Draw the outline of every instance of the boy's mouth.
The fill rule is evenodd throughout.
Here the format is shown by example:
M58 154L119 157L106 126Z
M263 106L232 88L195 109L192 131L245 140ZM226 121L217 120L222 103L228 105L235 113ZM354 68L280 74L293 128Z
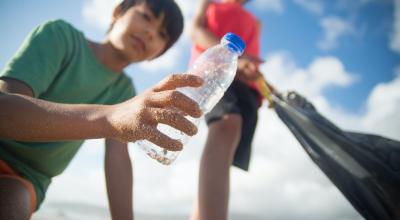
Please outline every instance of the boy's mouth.
M131 38L133 42L135 48L136 47L138 47L143 53L146 49L146 46L144 42L141 38L134 35L131 35Z

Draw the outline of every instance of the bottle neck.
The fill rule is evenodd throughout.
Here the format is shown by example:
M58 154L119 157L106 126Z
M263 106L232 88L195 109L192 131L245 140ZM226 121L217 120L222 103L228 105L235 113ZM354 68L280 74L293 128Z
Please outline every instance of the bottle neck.
M236 55L237 56L241 55L240 50L240 48L236 46L236 45L231 42L223 40L221 43L223 45L229 49L229 51L230 51Z

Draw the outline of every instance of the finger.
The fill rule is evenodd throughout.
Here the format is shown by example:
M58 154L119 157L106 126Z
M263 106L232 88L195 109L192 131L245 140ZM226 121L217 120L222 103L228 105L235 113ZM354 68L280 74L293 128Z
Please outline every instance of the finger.
M202 85L203 84L203 80L199 77L194 75L188 74L174 74L170 76L169 76L163 80L154 87L153 86L153 91L157 92L162 91L169 90L173 90L180 87L198 87Z
M151 106L159 108L176 108L185 113L193 117L198 118L202 115L202 111L200 109L199 105L193 100L181 93L181 92L173 90L173 91L169 90L171 91L164 91L156 93L154 93L149 97L148 102L149 102Z
M155 128L149 128L151 129L147 138L146 139L156 145L167 150L172 151L181 151L183 148L183 144L177 140L172 139Z
M155 120L159 123L167 124L168 125L187 134L187 135L192 136L196 134L197 132L197 127L191 122L183 116L177 112L169 109L152 108L151 110L154 116Z

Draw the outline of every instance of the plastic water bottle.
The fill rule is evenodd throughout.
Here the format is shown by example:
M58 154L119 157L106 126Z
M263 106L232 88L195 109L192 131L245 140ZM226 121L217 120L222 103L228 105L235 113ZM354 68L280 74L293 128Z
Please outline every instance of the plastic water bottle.
M201 87L195 88L188 87L176 89L184 94L198 103L204 114L209 113L222 97L224 93L233 81L237 70L237 64L238 58L243 52L245 48L245 44L240 37L232 33L226 33L219 44L210 48L200 55L194 62L188 73L201 77L204 81L204 83ZM137 142L140 147L152 158L165 165L169 165L176 159L180 152L181 151L169 151L154 144L146 140L142 140ZM167 125L159 123L157 127L158 130L172 138L180 141L183 145L187 144L190 137L186 135L186 134ZM185 117L197 126L199 125L201 118Z

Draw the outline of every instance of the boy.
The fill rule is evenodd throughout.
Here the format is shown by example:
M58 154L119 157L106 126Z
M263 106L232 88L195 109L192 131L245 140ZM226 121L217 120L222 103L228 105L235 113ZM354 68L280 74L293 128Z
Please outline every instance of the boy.
M133 219L132 196L132 170L126 142L146 139L169 150L182 150L182 144L160 133L156 128L158 123L168 124L192 136L197 132L197 128L184 117L185 113L194 117L200 117L201 111L196 103L174 89L178 87L190 86L196 87L201 85L202 80L194 76L184 74L171 76L152 88L133 98L135 94L131 81L122 71L130 64L158 57L172 46L181 34L183 27L183 17L174 0L125 0L114 9L111 27L104 42L98 43L87 40L81 32L62 20L51 21L41 25L33 31L10 62L0 74L0 138L0 219L27 219L37 209L43 201L52 177L62 172L78 150L84 139L95 138L106 138L105 172L110 211L113 219ZM182 113L170 111L171 107L178 108Z
M229 181L231 163L242 169L248 170L252 139L255 131L257 120L257 110L260 103L261 97L255 85L255 80L261 75L257 68L261 60L259 56L259 40L260 24L254 16L243 8L247 0L224 0L220 3L212 3L208 0L200 0L200 4L193 22L192 37L195 44L192 54L192 60L205 49L217 44L222 36L227 32L237 33L246 43L245 55L239 58L236 78L223 97L210 113L206 115L206 120L209 130L205 148L201 160L199 182L198 198L194 205L193 220L226 220L228 215Z

